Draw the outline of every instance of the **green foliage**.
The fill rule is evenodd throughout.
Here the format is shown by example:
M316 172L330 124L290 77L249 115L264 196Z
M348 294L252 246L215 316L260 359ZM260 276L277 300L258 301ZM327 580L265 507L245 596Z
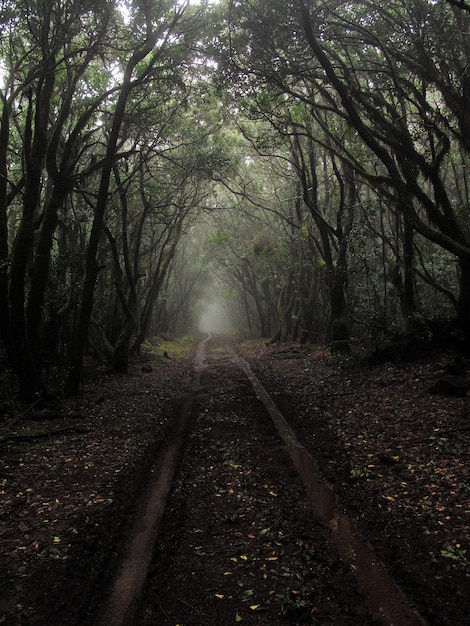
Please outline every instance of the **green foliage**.
M226 231L211 231L208 236L208 241L210 244L217 245L225 244L230 238L230 233Z
M371 475L371 471L366 467L362 468L352 468L350 472L350 478L355 481L361 480L364 479L368 479Z
M453 561L455 565L464 566L468 564L467 550L461 548L460 545L456 546L449 545L440 551L442 556Z
M101 174L126 66L143 53L133 68L106 207L106 241L101 242L95 261L100 270L95 297L95 323L111 349L124 334L139 344L147 332L189 329L206 289L215 289L240 326L272 336L280 325L286 338L320 336L330 326L333 277L342 275L344 319L355 319L354 340L370 346L415 320L453 315L459 295L459 273L454 259L469 258L468 163L470 128L466 97L468 16L443 2L326 4L304 11L308 3L261 0L250 3L129 3L127 13L105 0L52 4L49 13L39 1L5 1L0 9L0 55L9 128L1 156L9 179L2 197L1 241L5 243L0 265L11 276L11 252L24 223L23 183L27 179L27 112L34 116L33 137L46 143L35 164L39 186L29 218L29 266L24 271L24 294L16 294L26 310L41 254L36 248L53 197L56 201L42 306L38 329L54 330L55 354L67 360L81 299L80 293ZM414 225L414 257L406 268L403 229L409 216ZM405 268L411 273L415 311L402 313ZM52 76L49 64L54 64L50 102L39 102L47 76ZM200 244L191 243L197 219L203 224ZM141 47L150 35L156 38L151 50ZM41 125L36 113L51 108Z

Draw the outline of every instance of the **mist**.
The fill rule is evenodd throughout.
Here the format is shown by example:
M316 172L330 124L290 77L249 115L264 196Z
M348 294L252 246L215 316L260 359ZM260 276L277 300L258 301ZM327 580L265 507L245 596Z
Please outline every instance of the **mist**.
M210 303L204 308L199 321L199 330L202 332L214 334L229 334L234 332L234 329L227 316L219 303L215 302Z

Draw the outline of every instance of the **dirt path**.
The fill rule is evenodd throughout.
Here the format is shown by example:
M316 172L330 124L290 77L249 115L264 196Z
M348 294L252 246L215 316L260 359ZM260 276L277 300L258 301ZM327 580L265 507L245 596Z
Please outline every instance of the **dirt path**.
M172 486L179 461L183 453L187 432L191 428L192 414L201 382L201 375L205 367L205 347L210 337L200 343L196 357L193 380L188 390L180 399L180 409L175 416L166 445L148 467L148 479L144 482L143 493L139 500L139 504L127 537L124 542L124 547L104 605L100 611L97 624L101 626L126 626L135 620L140 602L144 584L149 572L153 552L161 526L168 496Z
M470 608L470 502L468 398L442 396L428 393L447 366L445 353L421 362L380 366L371 370L353 362L341 362L315 347L288 345L266 347L259 342L234 342L235 351L250 363L251 371L219 339L201 343L196 361L175 344L155 341L155 350L133 364L128 376L114 376L93 364L84 395L55 407L29 411L4 441L0 461L1 496L0 507L0 622L6 626L56 624L63 626L135 624L140 625L303 624L346 626L421 623L417 613L409 608L394 580L430 626L467 625Z
M183 402L174 437L170 441L161 466L150 482L142 510L138 512L109 600L99 620L99 625L144 624L193 624L216 625L240 622L266 624L307 623L415 625L424 623L407 602L378 559L358 534L351 521L338 507L334 494L322 478L315 461L301 444L247 364L228 347L214 340L206 340L200 345L193 382ZM151 546L160 527L166 498L175 469L183 434L189 423L192 408L195 421L157 545L157 554L151 563ZM141 607L137 610L145 579L150 572Z
M373 616L384 624L398 624L402 626L423 625L424 621L409 605L402 592L389 575L384 565L356 529L352 520L343 511L333 490L322 475L317 461L299 441L271 398L252 371L247 363L230 350L234 360L246 374L257 396L268 412L306 489L306 493L316 517L328 527L332 541L342 556L350 565L356 577L358 586L366 601Z

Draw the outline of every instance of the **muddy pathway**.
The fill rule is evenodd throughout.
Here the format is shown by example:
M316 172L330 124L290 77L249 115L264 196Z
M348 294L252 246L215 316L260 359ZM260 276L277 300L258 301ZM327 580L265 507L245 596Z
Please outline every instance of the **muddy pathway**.
M114 580L97 621L98 625L139 624L197 624L217 626L241 622L249 624L383 624L404 626L424 623L408 602L338 504L335 495L323 479L310 452L300 444L292 430L248 366L231 348L209 337L199 345L193 382L181 397L180 408L166 447L153 466Z

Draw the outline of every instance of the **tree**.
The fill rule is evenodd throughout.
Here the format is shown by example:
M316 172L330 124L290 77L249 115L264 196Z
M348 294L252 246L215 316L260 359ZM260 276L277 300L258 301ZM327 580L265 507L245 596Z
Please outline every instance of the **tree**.
M81 124L71 133L62 153L61 136L69 117L71 100L78 82L90 61L97 53L97 39L101 40L109 22L111 5L104 1L97 6L85 3L71 2L58 6L51 1L36 3L4 3L2 25L5 36L0 54L6 66L5 88L1 92L2 108L1 147L2 184L0 201L2 254L2 277L1 281L2 319L1 326L2 338L19 381L22 396L29 399L36 390L44 388L41 373L39 328L52 242L51 238L56 224L58 209L66 197L70 178L71 155ZM10 225L13 220L18 222L14 242L10 243ZM50 186L45 186L45 164L51 172ZM32 266L32 285L28 285L28 274ZM55 124L51 122L53 109L57 114Z
M398 207L404 216L405 224L458 257L461 275L457 314L467 345L470 341L470 279L468 231L455 203L454 189L447 184L446 175L452 157L460 147L468 154L468 58L461 34L468 26L468 16L447 6L422 2L383 7L373 3L331 13L323 12L321 23L314 19L315 7L299 1L300 17L308 45L318 65L316 86L324 92L332 88L337 98L330 97L332 112L348 119L365 145L380 162L379 173L356 168ZM361 38L363 46L352 51L350 43L356 36ZM347 37L341 37L339 47L337 35L340 28L346 29ZM453 41L449 47L441 46L445 38ZM328 31L324 30L325 20L330 18Z
M78 392L81 380L82 363L93 306L93 299L95 284L99 269L97 261L97 253L103 227L108 198L109 185L113 166L116 155L119 137L125 114L127 104L131 91L152 78L152 73L162 71L168 47L176 26L185 8L175 9L169 20L162 23L156 20L162 15L154 15L151 5L137 6L136 26L142 25L144 34L143 42L137 45L123 65L123 76L112 117L101 174L93 221L87 250L86 267L79 318L71 349L69 371L66 386L66 393L74 395Z
M0 49L0 58L7 71L1 96L0 159L1 176L0 197L0 298L2 305L0 324L2 340L19 379L23 397L29 398L38 390L46 392L42 374L47 336L61 337L69 368L67 390L74 394L80 385L82 361L92 314L96 281L100 268L109 201L130 166L133 154L142 154L142 143L152 134L151 115L159 108L152 105L152 98L160 102L169 94L174 110L162 125L171 120L175 130L177 112L185 110L196 72L188 71L198 50L205 9L168 1L130 3L126 15L118 3L108 0L95 4L67 0L59 6L55 2L9 3L2 4L2 27L4 35ZM179 200L188 203L190 178L189 170L180 190ZM162 260L160 283L171 260L171 253ZM125 315L137 307L131 289ZM127 289L136 282L126 266ZM170 205L175 216L177 197L173 194ZM172 228L170 251L178 237ZM120 209L125 212L125 198L122 194ZM125 262L130 261L128 251L124 249ZM148 190L143 190L141 198L148 198ZM172 179L184 181L180 173ZM122 337L127 339L131 323ZM181 209L183 216L187 210L187 203ZM161 146L158 159L166 151ZM173 146L182 140L174 138ZM152 308L149 301L148 319Z
M276 121L277 132L286 134L289 122L285 115L286 105L303 108L317 130L311 134L313 141L328 149L345 168L387 200L392 210L401 212L406 233L406 288L401 293L406 296L406 305L402 310L409 319L413 307L411 254L414 231L458 257L461 275L457 312L463 333L469 340L468 249L467 228L449 175L457 154L468 153L467 85L468 65L465 37L468 15L441 3L411 2L326 5L309 1L267 2L261 0L247 5L230 1L224 44L218 51L225 82L247 103L251 116ZM445 47L444 39L453 43Z

